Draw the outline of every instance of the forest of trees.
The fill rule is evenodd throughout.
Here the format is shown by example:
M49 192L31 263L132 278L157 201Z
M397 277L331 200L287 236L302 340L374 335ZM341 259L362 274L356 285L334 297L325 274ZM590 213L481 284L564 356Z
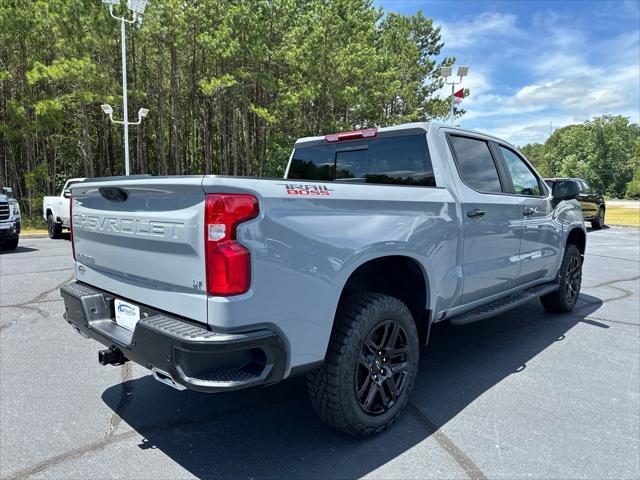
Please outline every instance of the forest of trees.
M452 57L435 60L442 48L440 29L420 13L410 16L384 12L366 0L150 0L141 28L127 28L129 111L132 120L141 106L151 110L141 126L130 129L131 173L174 174L282 175L291 146L296 137L355 128L447 117L448 102L433 95L443 82L436 73L441 66L454 63ZM100 0L5 0L0 3L0 147L3 179L23 201L26 215L39 206L39 198L56 190L71 176L123 175L122 129L108 122L99 105L110 102L116 119L121 118L121 69L119 26ZM124 14L128 10L122 5L115 10Z
M528 144L520 149L544 177L576 177L585 179L594 189L602 191L609 196L617 198L640 198L640 126L630 122L626 116L602 116L580 124L570 125L557 129L544 144Z

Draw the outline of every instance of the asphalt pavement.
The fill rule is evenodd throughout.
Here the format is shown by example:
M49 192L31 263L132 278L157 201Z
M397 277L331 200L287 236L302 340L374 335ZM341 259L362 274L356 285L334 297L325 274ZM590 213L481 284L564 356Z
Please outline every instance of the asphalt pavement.
M548 315L536 301L494 318L462 327L440 326L422 353L419 373L409 407L389 431L368 440L354 439L329 429L315 416L306 397L304 379L294 379L272 387L219 395L179 392L155 381L143 367L129 363L119 367L102 367L97 362L98 343L81 338L62 318L63 303L57 290L74 277L69 240L23 239L17 251L0 254L0 479L47 478L82 479L101 478L291 478L346 479L363 477L384 479L417 478L503 479L530 478L567 479L640 478L640 229L611 228L589 232L581 298L575 311L568 315Z

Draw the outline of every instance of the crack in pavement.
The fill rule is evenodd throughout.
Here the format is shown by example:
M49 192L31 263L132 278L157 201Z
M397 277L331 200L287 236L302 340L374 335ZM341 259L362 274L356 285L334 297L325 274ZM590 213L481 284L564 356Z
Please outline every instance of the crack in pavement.
M27 303L36 303L41 300L49 294L55 291L60 289L63 285L73 280L75 275L73 273L71 276L54 287L46 291L41 293L29 302L24 302Z
M49 270L45 270L30 272L19 272L13 273L1 274L0 277L12 276L15 275L36 274L55 272L66 271L73 270L73 267L69 268L55 269Z
M591 317L584 317L584 321L585 320L594 320L599 322L614 323L618 324L619 325L628 325L634 327L640 327L640 324L631 322L624 322L621 320L610 320L607 318L597 317L593 317L589 316ZM568 316L572 316L574 315L570 315Z
M627 261L638 263L640 263L640 260L630 259L626 258L609 256L605 255L601 255L590 253L588 253L588 256L592 256L606 258L614 259L618 260Z
M16 308L29 308L30 305L45 302L44 298L49 294L55 291L60 289L63 285L73 280L74 275L71 276L52 288L43 292L42 292L35 297L31 299L21 303L9 305L0 305L0 308L9 308L7 307Z
M35 302L31 302L30 301L29 306L36 304L52 303L61 302L65 301L61 298L58 299L42 300L40 300ZM0 308L20 308L25 305L23 304L9 304L5 305L0 305Z
M45 460L27 468L14 473L8 476L2 477L2 480L15 480L22 479L40 472L71 459L76 458L88 453L99 450L112 443L130 438L139 433L134 430L129 431L103 438L95 442L63 453Z
M10 307L18 309L25 309L23 310L33 311L37 313L43 318L48 318L50 314L46 311L36 306L28 305L12 305L10 306L4 306L0 307L1 308L6 308ZM11 325L14 323L12 323L5 325L5 329L7 325Z
M12 308L21 309L34 312L38 314L43 318L49 318L50 316L47 311L34 305L34 304L45 303L55 301L61 301L61 299L45 300L46 296L56 290L57 290L74 278L72 274L70 277L54 287L44 292L42 292L35 297L27 301L18 304L0 305L0 308ZM0 330L3 330L18 323L14 321L0 326Z
M158 425L144 426L118 433L112 433L103 437L95 442L79 447L49 458L35 464L3 477L0 480L20 480L35 474L39 473L57 465L86 454L96 452L108 446L108 445L129 439L138 435L144 438L150 434L181 427L200 426L218 422L220 418L193 418L188 420L179 420ZM260 404L265 407L273 406L290 402L292 398L286 396L285 398L268 401ZM242 406L241 408L228 410L225 414L235 414L246 411Z
M636 280L640 280L640 276L629 277L631 278L618 279L612 280L592 286L585 287L590 289L593 288L598 288L605 287L613 285L617 283L634 281Z
M410 402L407 405L407 410L414 418L418 423L426 429L429 437L433 437L436 441L466 473L470 480L487 480L486 476L474 462L438 427L425 415L419 409L414 403Z
M68 253L63 253L65 254L55 254L49 255L51 254L43 255L28 255L30 259L31 258L42 258L59 257L66 256L64 257L68 257L72 256ZM26 254L30 252L19 252L21 253L25 253ZM17 259L21 258L16 256L15 258Z

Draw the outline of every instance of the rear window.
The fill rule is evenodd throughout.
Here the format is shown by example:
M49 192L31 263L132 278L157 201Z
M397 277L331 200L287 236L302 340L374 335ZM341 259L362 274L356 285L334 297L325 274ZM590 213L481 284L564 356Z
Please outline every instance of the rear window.
M462 178L469 186L481 192L490 193L501 193L502 190L496 166L487 142L483 140L467 137L451 135L449 138L454 152L456 161Z
M359 141L352 141L298 148L294 152L287 179L304 180L333 181L361 183L407 185L435 187L436 184L425 135L421 134Z

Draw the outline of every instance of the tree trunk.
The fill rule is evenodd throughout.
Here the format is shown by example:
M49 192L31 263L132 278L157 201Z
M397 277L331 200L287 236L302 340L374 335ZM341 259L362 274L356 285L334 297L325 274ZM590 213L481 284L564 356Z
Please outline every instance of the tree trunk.
M80 105L81 106L82 122L82 153L84 172L84 177L94 177L94 168L92 160L92 152L89 125L88 110L83 100Z
M172 119L172 153L175 170L176 175L180 175L181 170L180 161L179 128L178 94L177 61L177 54L174 35L171 42L171 97Z
M203 119L204 129L204 148L205 170L205 174L211 174L212 170L212 149L211 134L210 130L211 126L211 115L210 100L208 97L205 104Z
M237 126L236 121L237 111L234 105L232 112L230 125L231 125L230 137L232 150L233 170L233 175L236 176L238 175L238 160L236 132Z
M252 151L250 144L249 133L249 129L248 112L246 106L243 106L242 119L242 128L244 141L245 161L245 169L244 173L247 177L252 175Z

